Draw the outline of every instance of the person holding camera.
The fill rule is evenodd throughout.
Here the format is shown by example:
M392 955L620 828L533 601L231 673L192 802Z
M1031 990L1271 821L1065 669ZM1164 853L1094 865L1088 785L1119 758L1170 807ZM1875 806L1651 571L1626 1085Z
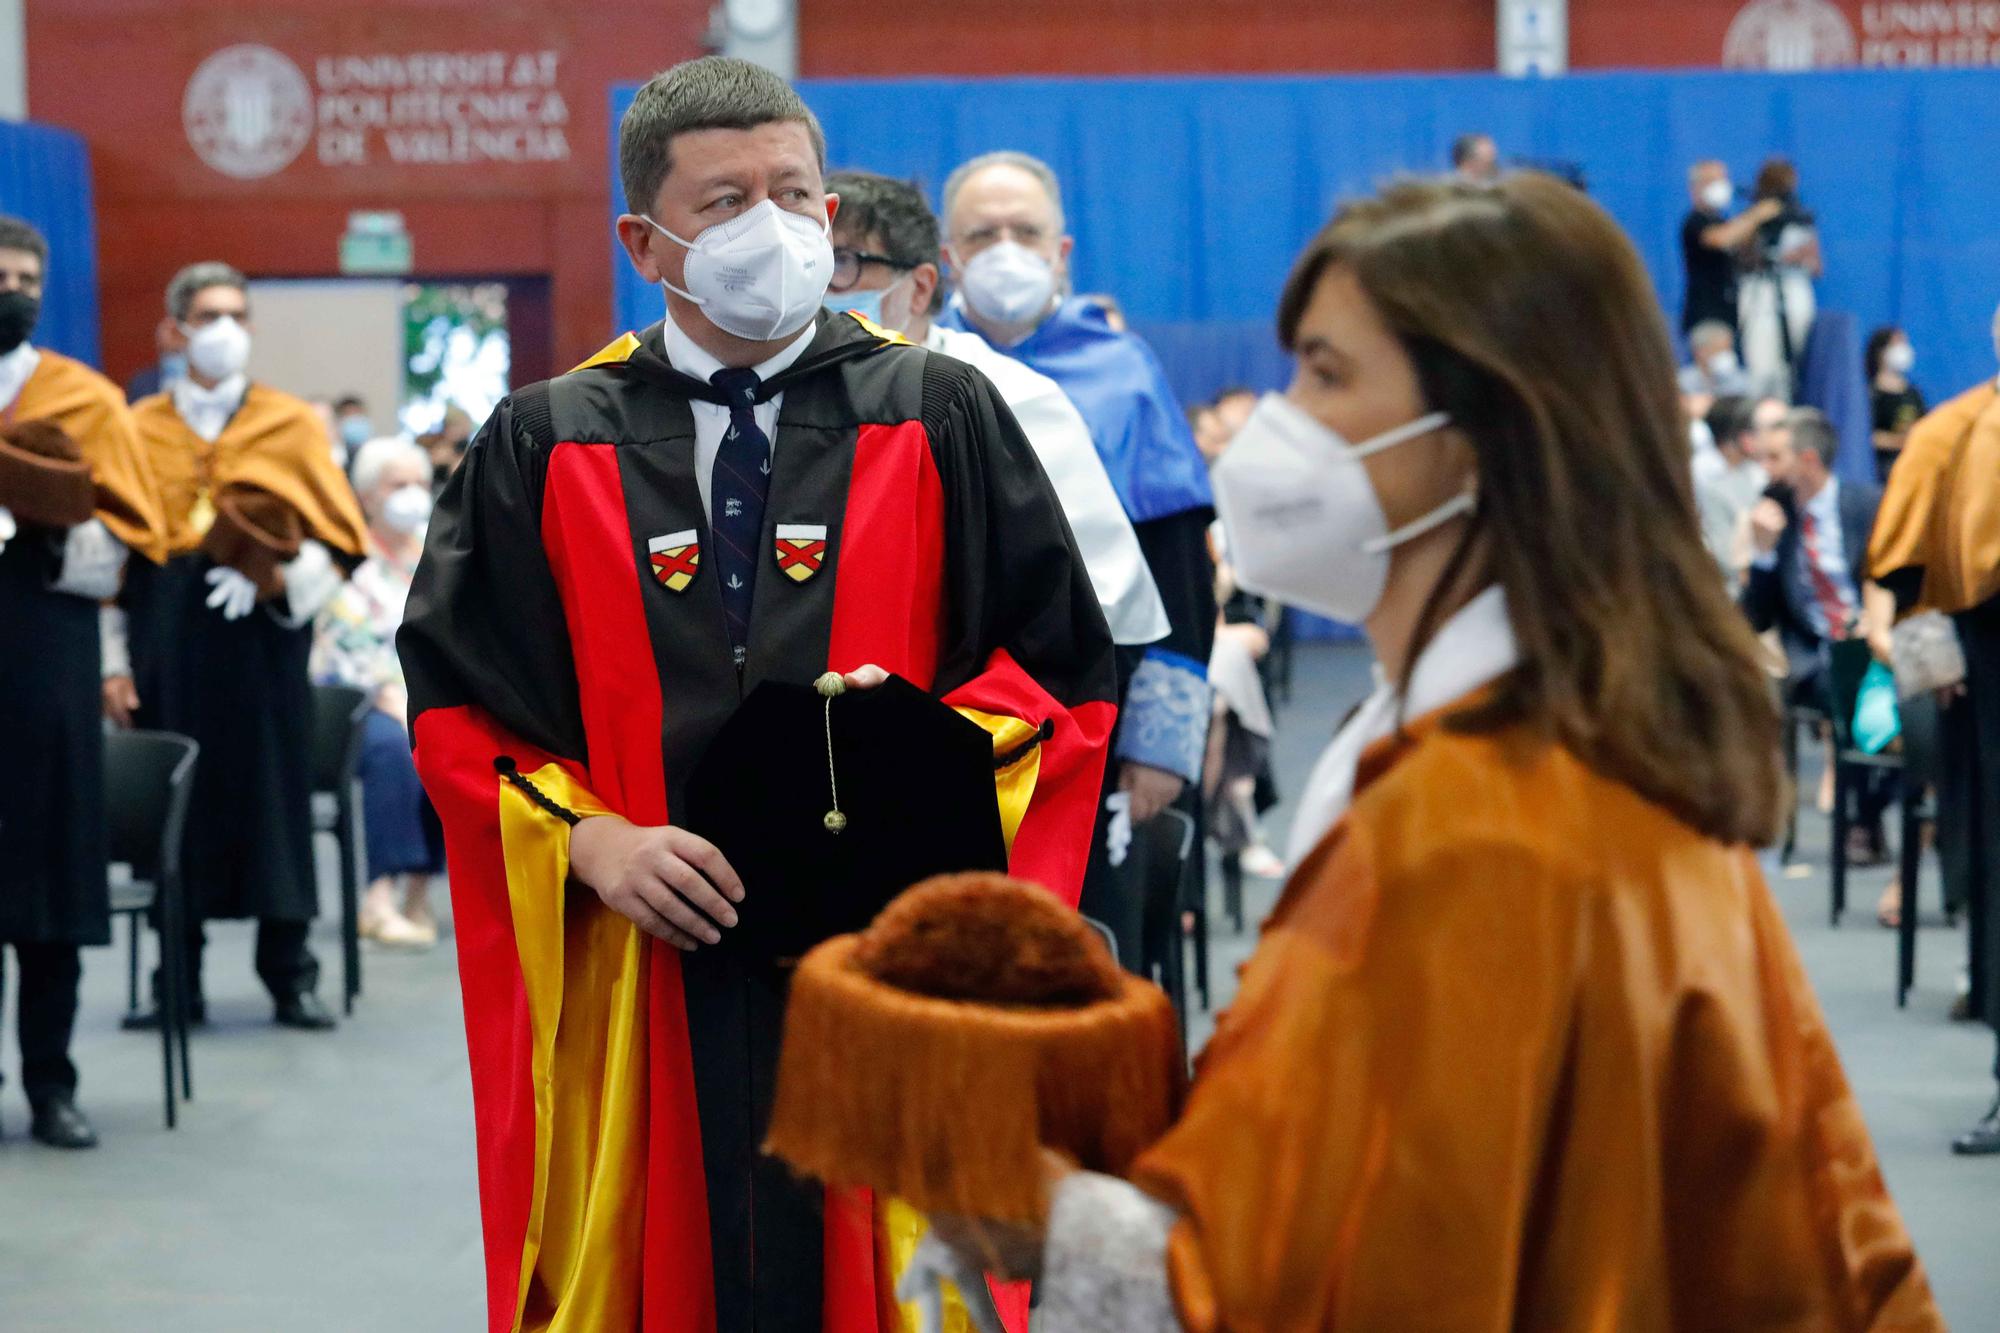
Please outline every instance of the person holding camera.
M1816 315L1816 282L1824 272L1815 216L1800 203L1797 170L1787 159L1771 158L1758 172L1753 208L1765 215L1745 247L1746 271L1740 283L1739 304L1744 362L1757 392L1792 399L1807 340Z

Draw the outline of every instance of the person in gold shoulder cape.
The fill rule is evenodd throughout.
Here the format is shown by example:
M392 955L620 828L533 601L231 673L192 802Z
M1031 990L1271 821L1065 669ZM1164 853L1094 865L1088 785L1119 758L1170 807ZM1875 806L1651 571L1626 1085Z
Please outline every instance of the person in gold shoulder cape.
M1932 610L1950 616L1965 656L1966 679L1940 694L1939 846L1948 868L1962 867L1970 931L1970 1011L2000 1031L2000 387L1989 380L1946 403L1914 425L1892 470L1868 553L1870 571L1895 598L1899 616ZM1986 1114L1952 1145L1958 1154L2000 1154L2000 1101L1999 1094ZM2000 314L1995 314L1995 344L2000 351Z
M0 464L0 617L10 648L0 654L0 728L13 772L0 789L0 964L9 945L20 970L18 1017L23 1087L32 1106L35 1137L58 1147L94 1145L95 1131L75 1103L79 1076L68 1055L81 975L80 947L110 943L100 711L102 678L123 668L104 656L99 605L116 593L130 552L140 565L160 559L164 548L157 493L120 392L82 363L31 342L48 265L47 242L30 224L0 216ZM57 457L67 472L66 522L51 522L46 463Z
M203 746L186 838L184 868L189 895L194 1022L205 1020L199 961L204 919L253 917L259 921L255 963L283 1026L321 1030L334 1022L315 992L319 968L305 939L317 902L312 860L309 777L311 699L308 667L313 619L364 552L364 522L320 419L306 402L244 376L250 339L246 280L226 264L202 263L181 270L167 290L176 346L189 357L189 377L134 406L133 415L163 499L167 561L126 588L138 721L192 736Z
M1632 244L1588 197L1550 176L1518 172L1495 185L1413 180L1346 207L1297 262L1280 303L1280 336L1299 361L1291 389L1261 402L1214 472L1218 505L1244 586L1366 627L1383 675L1320 761L1295 810L1291 878L1197 1071L1182 1118L1120 1180L1043 1162L1050 1206L1043 1226L1004 1232L982 1221L943 1220L961 1261L996 1256L1014 1276L1038 1276L1037 1332L1420 1330L1942 1329L1926 1276L1885 1187L1868 1132L1754 849L1773 841L1786 815L1777 715L1748 625L1734 609L1700 540L1668 338Z

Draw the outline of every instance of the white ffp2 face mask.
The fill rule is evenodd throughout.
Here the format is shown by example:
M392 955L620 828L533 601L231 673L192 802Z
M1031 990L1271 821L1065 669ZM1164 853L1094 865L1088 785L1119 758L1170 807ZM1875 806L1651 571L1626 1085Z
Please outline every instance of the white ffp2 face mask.
M250 336L246 328L232 316L222 316L197 329L182 327L188 340L187 353L188 363L198 373L209 380L222 381L242 372L246 368L250 347Z
M1883 363L1891 370L1899 374L1908 374L1914 367L1916 358L1913 347L1907 343L1898 342L1890 345L1883 354Z
M382 506L382 521L392 531L406 534L416 533L427 525L433 509L432 495L428 487L413 484L400 487L386 496Z
M959 286L966 303L981 317L999 325L1020 326L1034 322L1051 306L1055 291L1054 267L1043 256L1013 241L1003 240L986 248L959 267Z
M1213 470L1212 478L1237 582L1248 590L1349 623L1365 622L1382 599L1393 549L1477 508L1475 492L1467 490L1392 533L1362 459L1449 425L1449 415L1433 413L1354 445L1281 395L1272 393L1262 399Z
M1728 180L1715 180L1703 187L1701 194L1701 202L1710 210L1718 213L1726 211L1734 198L1734 188Z
M738 216L706 228L689 242L642 214L649 226L689 251L684 270L685 290L663 280L661 285L700 306L704 316L725 332L754 341L769 341L789 336L804 328L820 308L832 276L833 260L828 222L788 211L767 199Z

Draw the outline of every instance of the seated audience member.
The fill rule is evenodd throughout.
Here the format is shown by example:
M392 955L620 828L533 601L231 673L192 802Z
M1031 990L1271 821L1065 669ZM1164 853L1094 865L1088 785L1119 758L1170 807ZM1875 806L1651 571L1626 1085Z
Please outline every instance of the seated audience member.
M367 555L351 579L318 618L313 675L368 691L375 705L366 722L360 770L370 883L359 913L362 935L390 947L425 948L437 943L437 925L427 899L431 877L444 871L442 837L437 818L419 784L407 734L407 695L394 644L431 510L432 462L422 447L387 437L365 443L354 458L353 479L367 522ZM405 892L399 909L392 894L399 876Z
M1679 370L1678 382L1681 393L1691 404L1691 415L1703 415L1715 399L1726 396L1747 396L1749 383L1736 349L1734 332L1729 325L1719 320L1705 320L1688 333L1690 363Z
M1875 329L1867 342L1865 367L1871 391L1872 442L1874 447L1878 480L1886 484L1890 472L1911 429L1928 411L1924 396L1910 378L1916 356L1906 333L1893 325Z
M1770 482L1754 453L1758 434L1757 415L1767 407L1738 396L1717 397L1705 420L1715 448L1696 454L1693 471L1696 503L1705 543L1723 571L1732 594L1740 589L1750 558L1746 537L1748 516ZM1767 404L1781 414L1785 410L1774 402Z
M417 444L427 452L433 465L435 490L442 488L445 482L461 463L473 433L475 424L469 414L455 404L446 407L439 429L418 437Z
M1482 133L1469 133L1460 136L1454 141L1451 152L1453 173L1464 182L1476 184L1491 184L1499 179L1500 168L1496 141L1489 135Z
M1838 441L1830 421L1815 409L1791 410L1783 427L1762 441L1762 461L1771 483L1750 513L1750 532L1753 554L1740 601L1758 632L1776 629L1787 658L1786 700L1832 711L1829 688L1830 644L1862 634L1863 614L1873 586L1866 578L1866 553L1882 494L1878 486L1845 484L1831 471ZM1896 793L1892 775L1869 769L1858 786L1847 855L1855 865L1877 864L1884 856L1882 813Z

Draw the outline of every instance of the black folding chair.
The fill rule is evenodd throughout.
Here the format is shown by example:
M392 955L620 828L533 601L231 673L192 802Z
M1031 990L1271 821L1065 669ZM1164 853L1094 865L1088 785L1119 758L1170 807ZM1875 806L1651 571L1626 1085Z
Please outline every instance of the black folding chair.
M1794 798L1788 817L1780 859L1781 865L1791 865L1795 860L1798 823L1798 804L1805 797L1799 780L1800 764L1799 732L1802 727L1815 736L1828 721L1827 714L1819 708L1805 704L1793 704L1785 707L1783 716L1782 755L1788 780L1791 784Z
M365 873L360 852L361 826L360 802L357 778L366 719L373 702L361 689L338 685L314 686L310 767L314 833L330 833L337 843L342 914L344 1011L351 1015L355 998L362 992L358 921L361 876Z
M183 840L199 746L186 736L154 731L119 731L106 734L104 776L110 864L130 872L110 876L111 911L129 918L128 977L132 1009L138 1008L138 941L141 918L152 912L159 946L160 978L156 1000L162 1044L166 1126L176 1127L175 1063L178 1056L181 1098L193 1099L188 1050L189 1000L187 944L187 908L181 869Z
M1888 750L1872 755L1856 746L1852 733L1852 718L1872 656L1866 640L1850 639L1831 644L1828 677L1832 715L1830 720L1835 742L1835 791L1831 852L1831 922L1837 926L1846 908L1847 842L1851 825L1850 796L1870 771L1901 773L1905 765L1903 752ZM1906 916L1914 916L1914 873L1920 841L1920 802L1906 789L1900 801Z

